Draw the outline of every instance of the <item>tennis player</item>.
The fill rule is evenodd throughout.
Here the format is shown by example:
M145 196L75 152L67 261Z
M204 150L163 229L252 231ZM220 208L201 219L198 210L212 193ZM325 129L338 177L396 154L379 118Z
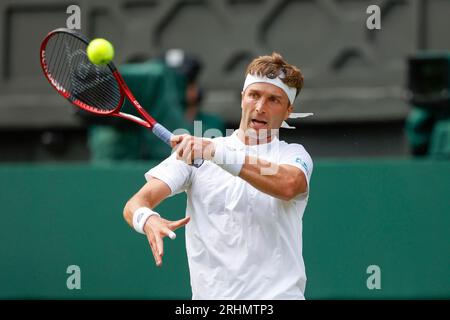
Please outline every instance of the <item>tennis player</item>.
M303 76L298 68L288 63L277 52L269 56L261 56L252 61L248 67L242 93L240 128L230 136L211 139L198 138L188 135L175 136L172 140L175 152L168 158L145 174L147 182L127 203L124 209L124 216L127 222L139 232L147 235L157 266L161 265L163 253L163 238L167 236L173 239L177 228L186 225L186 243L193 299L304 299L306 278L302 250L302 219L309 195L309 183L313 168L312 159L302 145L287 143L278 139L278 130L293 110L294 101L303 85ZM176 221L167 221L152 209L166 198L181 192L187 192L186 218ZM205 159L203 165L198 168L189 164L199 157Z

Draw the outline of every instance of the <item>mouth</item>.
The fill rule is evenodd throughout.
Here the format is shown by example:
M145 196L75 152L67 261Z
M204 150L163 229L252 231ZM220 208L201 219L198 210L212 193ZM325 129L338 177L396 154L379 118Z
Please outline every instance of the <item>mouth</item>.
M251 119L252 126L255 128L261 128L266 126L267 125L267 121L256 119Z

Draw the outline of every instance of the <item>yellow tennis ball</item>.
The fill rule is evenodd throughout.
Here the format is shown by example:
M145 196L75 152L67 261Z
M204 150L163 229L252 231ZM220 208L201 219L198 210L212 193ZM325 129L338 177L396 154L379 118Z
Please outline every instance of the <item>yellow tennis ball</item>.
M98 38L91 41L87 47L86 51L88 57L91 62L95 64L100 65L108 64L113 59L114 55L114 49L111 43L105 39L101 38Z

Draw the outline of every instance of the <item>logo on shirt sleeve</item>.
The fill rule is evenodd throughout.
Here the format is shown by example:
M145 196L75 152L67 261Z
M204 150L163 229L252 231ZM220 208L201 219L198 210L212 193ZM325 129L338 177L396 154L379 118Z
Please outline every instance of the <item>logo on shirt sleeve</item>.
M306 170L307 174L309 174L309 169L307 165L300 157L296 157L295 162L298 163Z

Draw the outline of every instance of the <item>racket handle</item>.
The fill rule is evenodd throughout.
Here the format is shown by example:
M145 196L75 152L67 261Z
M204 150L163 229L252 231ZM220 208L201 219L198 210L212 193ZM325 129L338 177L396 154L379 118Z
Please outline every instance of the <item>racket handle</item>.
M172 136L172 133L165 128L165 127L158 123L157 123L153 126L152 131L157 137L170 146L170 140Z
M152 131L153 133L164 142L170 146L171 146L170 141L171 138L173 134L165 128L165 127L158 123L157 123L153 126ZM198 168L203 164L204 160L202 159L194 159L194 163L192 165L197 168Z
M192 165L197 168L198 168L203 164L204 160L205 159L194 159L194 161Z

